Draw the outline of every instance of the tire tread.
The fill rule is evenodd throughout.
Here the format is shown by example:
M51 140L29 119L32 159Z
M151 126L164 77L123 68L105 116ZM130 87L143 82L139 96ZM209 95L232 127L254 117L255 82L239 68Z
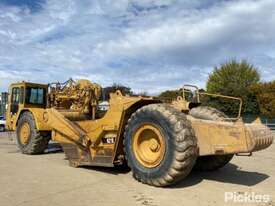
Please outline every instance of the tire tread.
M124 141L124 151L126 155L126 159L128 163L128 166L132 169L134 178L143 183L155 186L166 186L175 183L184 178L189 174L193 167L195 163L197 155L197 142L191 125L184 114L175 109L168 105L164 104L151 104L145 106L133 113L129 119L127 124L125 128ZM167 171L163 171L163 173L160 178L156 179L145 178L135 174L133 168L134 166L131 161L129 161L127 152L126 147L126 143L127 133L128 129L134 126L133 123L138 118L142 118L142 116L149 112L150 114L151 112L156 113L169 122L168 128L169 132L173 138L173 140L175 147L174 156L169 169Z

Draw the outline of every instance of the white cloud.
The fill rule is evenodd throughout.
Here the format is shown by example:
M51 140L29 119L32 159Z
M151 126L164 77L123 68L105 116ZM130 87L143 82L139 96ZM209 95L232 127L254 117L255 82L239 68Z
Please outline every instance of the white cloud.
M199 1L159 0L120 0L116 1L106 0L83 1L69 0L60 1L48 0L38 12L32 12L27 7L18 7L14 5L0 5L0 90L4 90L11 81L24 79L32 81L45 82L58 80L63 81L70 77L87 77L105 86L117 81L140 91L158 92L164 89L175 88L185 83L194 83L204 86L208 74L213 67L231 58L240 59L244 58L255 64L259 69L264 80L271 80L275 79L274 67L275 59L273 48L275 47L275 2L271 0L263 0L259 1L249 0L220 1L214 0Z

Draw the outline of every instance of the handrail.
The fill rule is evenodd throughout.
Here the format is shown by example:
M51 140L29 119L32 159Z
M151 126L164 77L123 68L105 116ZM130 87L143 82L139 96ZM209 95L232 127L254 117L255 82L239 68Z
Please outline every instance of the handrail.
M242 99L238 97L234 97L225 95L215 94L204 92L200 92L199 94L205 95L209 96L218 97L229 99L237 100L241 103L239 103L239 107L238 116L235 118L230 118L233 119L239 119L241 116L243 101Z
M226 118L229 119L233 120L236 119L240 119L241 117L242 108L243 104L243 100L241 98L237 97L230 96L218 94L216 94L205 92L199 92L199 88L195 85L185 84L183 87L183 97L185 100L185 92L193 93L192 92L192 91L186 89L186 87L196 88L195 89L197 100L197 102L200 103L200 95L204 95L216 97L219 97L227 99L238 100L239 102L239 107L238 116L235 118Z
M185 101L185 91L188 92L192 93L192 91L186 90L186 86L187 87L195 88L197 100L197 102L200 102L199 91L199 89L196 85L186 84L184 85L183 86L183 98Z

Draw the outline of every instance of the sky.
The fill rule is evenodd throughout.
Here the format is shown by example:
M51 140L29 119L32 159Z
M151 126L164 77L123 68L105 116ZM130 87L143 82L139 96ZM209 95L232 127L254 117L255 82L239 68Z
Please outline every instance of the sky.
M137 92L145 92L155 94L167 89L179 88L184 84L195 84L204 88L209 74L214 67L233 59L238 60L245 59L258 68L263 81L275 80L275 0L269 0L163 0L40 0L0 0L0 91L6 91L10 83L23 80L42 83L59 81L63 82L71 77L75 79L85 78L105 86L109 86L116 82L130 87Z

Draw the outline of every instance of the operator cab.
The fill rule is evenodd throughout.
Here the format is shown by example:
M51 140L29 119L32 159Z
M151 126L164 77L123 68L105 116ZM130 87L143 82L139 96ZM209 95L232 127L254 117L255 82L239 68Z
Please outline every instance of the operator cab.
M6 121L11 123L16 120L18 115L19 115L19 111L24 108L46 108L47 101L48 85L44 84L40 84L25 82L18 82L20 83L15 83L10 85L9 91L9 95L7 112L6 116L7 120L9 119L12 121ZM7 127L11 126L12 125L7 125Z

